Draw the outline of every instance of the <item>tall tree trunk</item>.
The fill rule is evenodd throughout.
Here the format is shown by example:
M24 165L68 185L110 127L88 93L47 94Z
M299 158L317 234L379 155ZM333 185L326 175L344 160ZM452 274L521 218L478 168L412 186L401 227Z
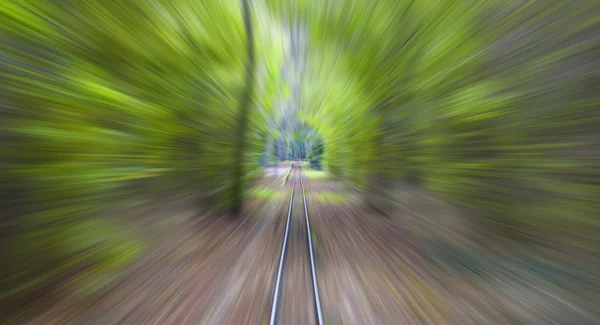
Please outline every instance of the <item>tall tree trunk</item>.
M246 132L250 108L251 104L254 78L255 58L253 39L253 33L250 14L249 0L242 0L243 15L246 33L248 58L246 72L245 90L242 95L240 111L236 137L237 141L234 155L234 172L233 197L232 212L235 217L240 214L243 201L242 193L243 189L244 165L244 156L246 144Z

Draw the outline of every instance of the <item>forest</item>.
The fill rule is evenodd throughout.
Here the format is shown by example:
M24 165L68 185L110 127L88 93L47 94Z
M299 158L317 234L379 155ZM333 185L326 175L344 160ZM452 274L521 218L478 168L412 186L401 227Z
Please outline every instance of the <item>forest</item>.
M21 324L90 324L93 312L72 318L98 304L133 272L156 275L160 266L166 274L176 266L160 261L139 264L162 251L157 245L181 239L177 247L197 245L193 253L181 253L181 260L210 264L203 253L233 257L230 265L247 263L237 245L247 247L260 214L285 215L296 169L302 170L315 236L322 266L346 255L356 265L369 264L360 256L379 255L391 274L415 267L403 280L416 288L403 293L410 320L336 319L326 284L322 298L327 324L474 324L495 323L594 324L600 316L593 305L600 297L600 5L594 0L555 1L399 0L171 0L67 1L5 0L0 2L0 205L1 227L0 320ZM507 312L498 307L469 307L487 314L454 314L442 294L425 293L436 289L414 264L387 256L395 252L409 256L405 247L413 247L424 263L469 264L470 274L455 275L441 266L421 267L451 283L474 283L505 268L542 298L515 294L525 300L544 301L541 285L556 289L561 298L550 305L532 303L531 310ZM192 318L150 318L98 320L98 324L149 324L151 319L161 324L262 324L262 318L214 318L216 314L245 308L205 292L213 307L187 307ZM471 271L483 263L473 256L498 256L492 271ZM370 235L354 254L341 242ZM539 285L520 269L547 270ZM256 255L271 267L263 274L275 274L277 256ZM265 235L259 245L280 245L279 235ZM175 280L165 282L153 299L176 287ZM186 208L191 216L180 224L175 215ZM180 237L193 222L196 233ZM450 261L440 263L434 250ZM364 293L376 287L364 282ZM387 243L374 243L391 235ZM395 236L386 230L400 228Z

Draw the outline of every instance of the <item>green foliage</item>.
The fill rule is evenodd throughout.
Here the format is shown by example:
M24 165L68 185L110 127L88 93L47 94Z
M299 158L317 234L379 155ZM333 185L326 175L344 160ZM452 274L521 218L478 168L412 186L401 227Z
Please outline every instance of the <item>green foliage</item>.
M330 177L326 171L310 170L304 170L303 173L309 180L315 180L326 179Z
M137 245L131 236L117 236L118 230L111 230L121 216L112 216L109 212L140 202L167 196L195 195L218 207L226 207L231 200L234 135L245 74L245 34L239 1L227 0L201 1L74 1L70 2L13 0L0 3L0 71L1 193L6 194L3 199L3 234L7 234L4 246L14 250L2 255L2 264L12 266L2 270L3 296L32 292L76 269L86 273L110 274L105 269L115 269L134 258ZM277 24L262 7L255 5L257 58L259 72L247 136L248 140L246 181L256 177L259 156L276 94L274 86L283 56Z
M314 199L318 202L320 202L330 204L337 204L347 202L347 198L339 193L331 192L318 192L313 194Z
M443 195L498 232L521 238L541 235L571 246L597 247L599 199L599 93L598 55L600 22L594 1L527 1L508 4L501 1L331 1L317 2L304 0L288 1L270 0L269 4L274 12L288 19L309 22L308 70L305 79L305 97L310 99L302 115L323 137L325 145L325 166L332 173L369 192L377 192L401 181L416 182Z
M251 188L249 191L249 196L252 198L267 200L277 200L284 197L284 195L282 192L273 190L274 189L262 188Z
M321 170L322 168L322 163L324 151L323 142L321 139L318 139L312 144L311 149L308 153L308 163L311 169L317 170Z
M598 140L600 136L598 57L600 21L595 1L433 1L361 0L351 1L268 0L253 2L257 65L245 156L245 183L259 176L259 157L276 149L263 147L275 139L287 141L294 154L307 156L313 169L323 168L366 192L379 192L403 181L413 181L439 193L494 230L512 235L543 234L569 246L597 251L600 171ZM231 205L235 137L247 59L244 27L239 0L195 0L51 1L7 0L0 2L0 183L3 247L11 247L2 257L2 286L4 297L34 292L76 269L80 279L103 279L92 274L112 274L134 258L143 245L123 229L113 211L161 197L194 195L220 209ZM287 45L285 30L298 20L306 24L308 42L300 112L285 110L280 102L298 91L282 80Z

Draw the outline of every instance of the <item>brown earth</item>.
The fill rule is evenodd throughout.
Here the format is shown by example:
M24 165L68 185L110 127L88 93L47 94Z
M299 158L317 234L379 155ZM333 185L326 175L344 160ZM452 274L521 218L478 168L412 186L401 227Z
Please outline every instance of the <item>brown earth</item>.
M525 262L493 262L489 256L475 258L464 238L465 228L451 216L447 209L435 209L430 201L425 203L412 193L393 215L383 216L363 208L358 196L333 180L314 181L304 178L314 243L317 275L325 324L597 324L598 316L593 301L600 302L594 275L573 276L564 287L555 286L536 272L525 270ZM244 217L238 219L197 216L192 208L160 210L153 227L158 229L144 257L117 281L111 290L87 299L59 298L43 312L29 312L27 324L213 324L217 325L266 324L269 319L292 182L287 183L263 181L258 185L282 194L275 199L252 199L246 204ZM282 282L279 316L279 324L314 324L315 316L300 188L296 182L288 251ZM502 259L516 258L513 254ZM579 282L588 284L577 288Z

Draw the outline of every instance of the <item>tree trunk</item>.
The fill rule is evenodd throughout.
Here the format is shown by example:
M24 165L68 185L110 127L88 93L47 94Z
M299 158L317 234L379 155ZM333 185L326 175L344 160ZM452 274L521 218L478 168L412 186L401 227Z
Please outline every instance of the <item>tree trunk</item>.
M244 156L246 144L246 131L248 123L248 119L251 103L254 77L255 59L253 39L253 33L250 14L249 0L242 0L243 14L246 33L248 58L246 72L245 90L242 95L238 125L236 137L237 141L234 155L234 174L232 214L237 217L240 213L243 202L242 194L243 190L244 164Z

